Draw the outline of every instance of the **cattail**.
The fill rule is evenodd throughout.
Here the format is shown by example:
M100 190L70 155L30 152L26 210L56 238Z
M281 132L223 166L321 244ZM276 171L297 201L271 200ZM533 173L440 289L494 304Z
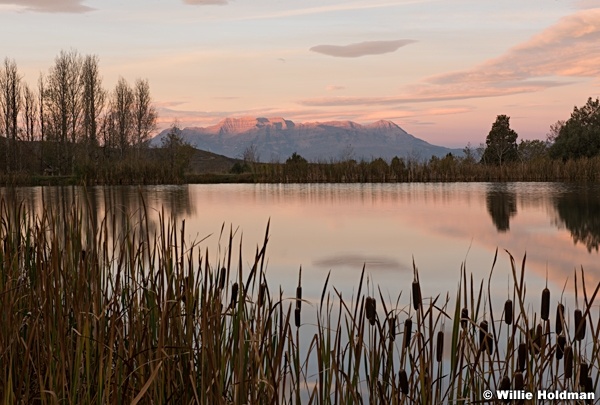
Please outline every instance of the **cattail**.
M296 292L296 308L300 310L301 309L302 293L301 280L302 268L300 267L299 273L299 277L298 284Z
M544 288L544 289L542 293L541 306L541 319L543 320L547 320L549 319L550 299L550 292L548 288Z
M543 345L543 339L542 341L543 335L543 329L541 324L538 324L535 331L533 342L533 349L535 354L539 353Z
M238 288L238 283L235 283L232 285L231 294L230 308L234 308L236 305L237 304L238 292L239 286Z
M300 286L298 286L296 292L296 307L297 309L301 309L302 297L302 287Z
M505 391L510 389L511 383L510 378L507 376L505 376L501 379L500 384L500 390ZM503 402L507 403L511 400L509 399L504 399Z
M494 351L494 342L491 334L487 334L486 337L485 342L486 340L485 345L488 355L492 355Z
M487 321L483 321L480 323L479 338L480 347L483 348L483 346L485 342L485 338L487 334L488 328L488 323Z
M422 301L420 285L419 281L415 280L412 284L412 290L413 306L415 310L418 310L421 305L421 301Z
M524 385L524 380L523 373L519 371L514 374L514 388L515 390L519 390L523 389Z
M404 395L408 395L409 391L409 386L407 374L405 370L401 370L399 373L399 386L400 390Z
M556 334L559 335L561 334L563 330L564 316L564 305L560 302L557 306L556 316L555 327Z
M564 352L564 374L566 379L572 378L573 368L573 353L572 348L570 345L565 347Z
M439 364L442 361L443 355L443 353L444 335L443 331L438 331L437 337L436 352L436 359Z
M520 343L518 347L518 359L517 363L518 369L521 372L525 370L525 367L527 359L527 345L524 343Z
M366 316L372 326L373 325L375 324L376 316L376 301L375 299L371 297L367 297L366 300Z
M590 376L589 375L586 379L584 387L585 392L592 393L594 392L593 381L592 377ZM591 403L591 402L592 401L588 402Z
M295 325L298 329L300 327L301 321L301 312L300 308L296 308L295 311Z
M582 311L578 309L576 309L574 315L576 331L575 334L575 339L579 341L583 340L585 336L586 328L586 321L585 317L582 316Z
M467 327L469 318L469 313L468 308L463 308L461 311L461 326L464 330Z
M492 336L488 332L488 322L484 320L480 324L480 331L479 335L480 345L480 351L485 349L488 354L489 355L493 354L494 346Z
M265 283L261 283L259 287L258 299L258 303L259 307L262 307L264 303L266 287L266 285Z
M507 299L504 306L505 323L508 325L511 325L513 320L513 305L512 300L508 299Z
M389 335L390 341L395 341L396 329L396 316L391 316L389 319Z
M563 357L566 343L566 337L562 334L558 336L557 341L556 359L560 361Z
M404 327L404 347L407 348L409 347L411 338L412 330L412 321L410 318L405 320Z
M581 387L585 387L587 380L589 371L589 367L587 363L584 362L580 364L579 377L579 383Z
M225 286L226 276L226 271L225 267L222 267L220 272L219 285L219 289L222 290L223 290Z

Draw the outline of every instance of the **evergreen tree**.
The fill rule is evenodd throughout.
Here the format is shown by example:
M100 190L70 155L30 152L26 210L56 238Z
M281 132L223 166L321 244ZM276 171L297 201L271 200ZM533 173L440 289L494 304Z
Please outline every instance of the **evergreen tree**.
M557 158L565 160L597 156L600 152L600 100L589 98L585 106L580 108L575 107L571 116L564 124L558 128L558 134L554 139L554 143L550 148L550 157Z
M518 149L516 140L518 136L516 132L510 128L509 117L505 115L498 115L486 139L486 147L481 161L486 164L498 165L502 166L504 163L516 161L518 158Z

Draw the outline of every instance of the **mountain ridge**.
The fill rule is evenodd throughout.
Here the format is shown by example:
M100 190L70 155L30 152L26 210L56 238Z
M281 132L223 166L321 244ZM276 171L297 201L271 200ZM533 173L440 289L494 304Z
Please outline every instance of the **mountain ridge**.
M261 161L285 161L294 151L310 161L331 161L350 158L368 160L381 157L388 160L396 156L406 158L429 159L432 155L442 157L449 153L462 156L462 150L433 145L408 133L393 121L381 120L366 124L362 124L347 120L297 123L282 117L252 117L247 116L238 118L228 117L223 119L214 125L203 127L189 127L177 130L184 141L197 148L233 158L240 158L250 147L261 156ZM171 129L165 129L151 140L151 144L158 146Z

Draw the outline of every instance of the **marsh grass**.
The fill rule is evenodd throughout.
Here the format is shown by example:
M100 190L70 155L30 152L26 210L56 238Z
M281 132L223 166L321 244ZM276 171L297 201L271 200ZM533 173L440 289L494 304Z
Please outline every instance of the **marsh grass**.
M499 312L492 304L491 282L498 251L487 282L476 283L463 264L455 298L430 294L415 265L412 285L398 286L398 297L385 299L380 289L369 284L364 266L356 290L349 299L326 279L318 302L303 299L301 269L295 296L269 288L265 268L269 229L249 264L233 253L239 243L233 230L221 229L220 246L212 256L200 243L185 239L185 222L177 224L160 213L157 226L151 226L146 206L117 229L115 215L109 212L99 221L90 210L76 205L59 210L47 205L39 214L28 210L23 203L1 200L0 205L0 315L0 389L2 403L136 404L141 403L257 404L281 403L348 404L376 403L403 404L460 404L481 403L483 390L501 388L597 391L600 362L600 322L594 304L600 285L592 289L586 287L584 270L575 273L576 309L570 310L548 290L541 291L540 315L528 304L525 280L525 259L519 264L509 255L512 284L510 296ZM550 319L550 305L556 305L556 319Z

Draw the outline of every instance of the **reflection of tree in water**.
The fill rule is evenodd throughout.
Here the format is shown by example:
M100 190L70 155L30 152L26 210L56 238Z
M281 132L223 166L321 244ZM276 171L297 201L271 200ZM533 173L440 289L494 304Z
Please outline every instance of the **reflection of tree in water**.
M486 206L494 224L499 232L507 232L510 228L510 218L517 214L516 193L507 189L507 184L495 184L486 192Z
M560 195L555 200L555 205L558 215L560 223L566 227L570 232L575 244L580 243L584 244L589 252L593 250L598 251L600 244L600 200L597 194L592 194L588 192L579 192Z

